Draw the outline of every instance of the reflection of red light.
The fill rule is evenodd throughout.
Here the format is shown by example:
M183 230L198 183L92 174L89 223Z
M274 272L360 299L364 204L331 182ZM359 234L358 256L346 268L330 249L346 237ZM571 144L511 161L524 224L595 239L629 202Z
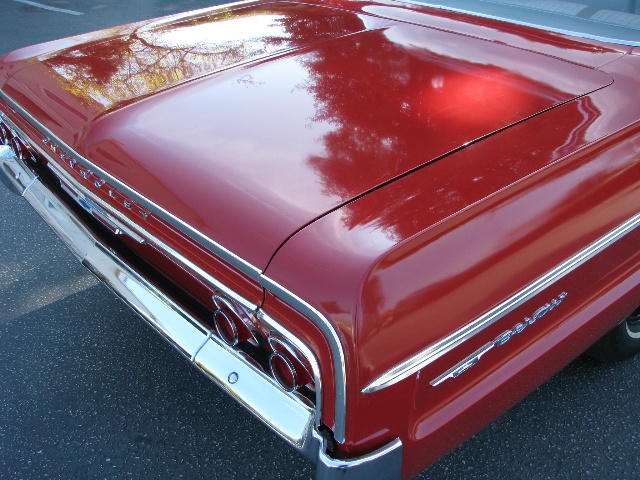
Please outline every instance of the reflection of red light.
M469 126L490 125L498 122L503 126L522 118L522 111L527 105L530 97L527 93L523 82L506 73L498 72L494 69L489 68L473 74L458 72L452 74L435 76L421 93L420 103L422 108L421 115L428 115L430 122L442 122L448 125L457 123Z

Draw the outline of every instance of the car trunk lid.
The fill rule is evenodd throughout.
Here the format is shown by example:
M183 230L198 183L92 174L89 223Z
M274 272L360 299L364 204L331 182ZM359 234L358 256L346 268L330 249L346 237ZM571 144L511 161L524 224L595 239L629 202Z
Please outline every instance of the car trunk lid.
M70 53L47 62L22 69L7 85L42 110L76 111L57 123L75 126L76 134L65 139L76 151L174 216L262 270L280 245L296 231L328 212L380 186L496 132L609 84L612 80L602 72L540 54L450 32L316 7L280 3L224 14L280 31L278 35L255 34L255 47L238 45L233 61L219 60L203 70L188 58L217 47L217 58L225 58L224 36L236 38L233 29L206 45L170 29L171 34L155 33L158 27L148 26L147 43L162 43L164 48L189 50L173 69L165 72L162 61L152 69L135 71L133 84L115 82L117 59L106 62L113 71L107 72L96 59L94 75L101 83L101 96L68 88L68 77L82 73ZM44 69L52 79L40 90L33 74L42 77ZM64 108L55 107L53 97L64 98ZM143 47L129 40L128 51ZM268 8L288 11L275 16Z

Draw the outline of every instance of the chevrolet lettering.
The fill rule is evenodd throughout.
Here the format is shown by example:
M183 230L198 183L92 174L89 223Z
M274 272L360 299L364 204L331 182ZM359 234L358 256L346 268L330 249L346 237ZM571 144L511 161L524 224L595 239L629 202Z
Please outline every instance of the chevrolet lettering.
M505 331L492 341L488 343L443 374L429 383L433 386L436 386L448 379L457 377L478 363L483 355L493 348L504 345L516 335L522 333L528 326L532 325L538 320L555 308L560 305L568 294L564 291L555 299L536 310L530 317L526 317L522 322L517 324L510 330Z

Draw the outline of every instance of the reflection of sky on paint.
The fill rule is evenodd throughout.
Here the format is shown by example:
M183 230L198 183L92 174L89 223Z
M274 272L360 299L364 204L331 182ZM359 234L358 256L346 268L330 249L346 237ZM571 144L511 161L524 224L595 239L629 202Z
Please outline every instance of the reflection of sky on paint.
M243 8L198 16L167 24L152 24L123 35L117 35L103 42L94 42L66 50L45 60L46 64L65 81L62 86L77 98L109 108L230 67L336 36L352 33L363 28L362 20L353 15L317 7L304 9L304 15L300 15L301 6L293 4L273 4L249 9Z
M392 42L403 45L409 49L420 50L429 54L452 59L459 59L464 51L464 58L472 61L474 65L497 66L523 78L530 79L558 91L570 91L576 88L576 81L571 77L565 75L559 76L550 75L547 62L532 62L530 56L518 55L508 56L510 48L504 45L498 46L486 41L470 42L467 36L424 30L423 36L415 35L416 29L395 28L385 29L385 36ZM433 41L440 36L444 41Z
M550 9L545 12L544 2L539 2L542 7L529 9L523 5L519 8L490 13L486 8L491 2L475 2L483 7L478 10L477 18L467 2L462 10L471 14L471 20L464 29L468 32L472 31L479 36L489 38L498 37L501 43L510 44L518 44L523 35L506 33L504 28L499 32L494 28L480 25L483 18L495 18L502 22L525 25L547 32L559 32L566 35L572 35L578 42L582 36L588 43L592 37L613 39L618 43L633 45L637 44L640 27L640 15L630 13L625 2L618 2L626 5L610 5L593 14L588 6L576 4L576 8L590 15L584 18L578 15L567 15L567 12L554 12ZM414 22L416 17L432 15L413 11L410 14L395 7L371 5L363 7L363 11L371 14L394 18L406 19L411 16ZM537 42L532 34L526 39L533 44L542 46L550 55L555 51L562 57L562 47L549 45L545 42ZM438 12L436 16L440 25L461 23L459 21L445 16ZM536 22L530 23L532 10L535 14ZM566 7L570 2L560 2ZM594 48L587 43L584 48ZM447 13L448 8L444 6L442 10ZM435 6L425 2L427 7ZM472 21L480 17L480 21Z
M276 48L271 49L265 39L273 39L278 38L285 39L290 37L283 27L284 16L275 14L233 18L224 18L215 22L215 28L212 28L212 23L179 26L170 30L162 31L140 31L140 37L151 44L165 49L180 49L189 48L200 53L220 53L232 48L242 47L247 51L267 52Z
M100 70L95 62L104 60L105 52L100 51L101 46L86 46L81 49L71 51L48 60L53 70L68 81L67 89L78 97L91 99L108 108L120 102L148 94L246 60L270 54L288 47L286 40L290 35L285 31L283 21L285 15L265 14L237 18L233 17L213 20L207 17L194 23L163 30L141 30L125 38L116 38L109 41L115 67L107 78L101 78L95 73Z
M317 185L322 183L320 178L309 175L308 166L299 159L312 155L326 155L322 138L332 127L329 123L310 119L316 115L315 98L299 87L310 82L309 70L301 68L295 58L281 58L276 68L258 66L250 70L225 74L217 83L218 88L207 90L207 105L211 105L211 122L193 127L192 136L198 139L197 150L213 153L219 166L217 172L221 180L243 178L242 190L248 195L267 200L266 207L280 203L288 204L306 217L317 210L318 201L326 202L326 196ZM133 133L147 141L165 145L169 150L179 148L182 139L167 138L165 105L160 104L160 111L148 107L140 111L128 128ZM180 101L184 112L201 110L202 97L198 86L194 85L192 89L182 91ZM190 167L197 171L205 171L210 168L208 155L192 155L189 159ZM142 158L138 161L153 170L154 158ZM251 135L237 134L250 129ZM229 101L230 98L238 98L239 102ZM334 197L331 202L338 202L340 198ZM282 142L274 142L274 138L282 139ZM291 197L297 200L291 205Z

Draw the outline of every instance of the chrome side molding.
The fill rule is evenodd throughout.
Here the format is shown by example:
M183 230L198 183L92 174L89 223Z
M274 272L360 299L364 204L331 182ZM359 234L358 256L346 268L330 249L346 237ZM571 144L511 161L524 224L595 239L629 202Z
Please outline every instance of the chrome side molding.
M449 379L456 378L477 364L483 355L496 347L502 346L506 344L514 337L521 334L540 319L546 315L561 304L568 295L568 292L563 292L549 302L539 308L529 317L525 317L522 321L510 329L503 332L492 341L488 343L442 374L431 381L430 385L434 387L439 385Z
M512 311L580 266L600 252L617 241L640 225L640 212L623 223L531 283L509 298L444 338L429 346L390 369L375 379L363 389L361 393L369 393L384 389L407 378L452 350L467 340L503 318Z

